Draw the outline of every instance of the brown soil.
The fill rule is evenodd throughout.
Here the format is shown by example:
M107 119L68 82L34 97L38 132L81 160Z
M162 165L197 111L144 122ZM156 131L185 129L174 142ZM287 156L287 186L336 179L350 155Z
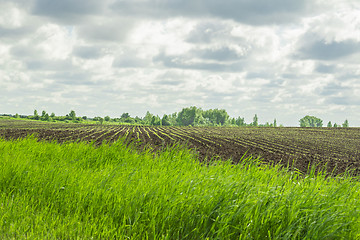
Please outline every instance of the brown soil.
M113 142L123 137L139 149L149 147L155 151L176 143L185 144L190 148L195 150L200 160L205 161L216 158L231 159L233 163L238 163L245 154L261 158L262 162L271 165L279 163L284 167L306 173L312 165L320 169L325 167L327 171L337 175L349 170L353 171L353 175L360 175L360 128L275 128L221 127L163 127L107 125L89 125L48 123L13 120L0 120L0 136L6 139L13 139L22 138L32 134L36 135L39 140L55 140L60 143L72 141L82 141L93 142L96 146L105 142Z

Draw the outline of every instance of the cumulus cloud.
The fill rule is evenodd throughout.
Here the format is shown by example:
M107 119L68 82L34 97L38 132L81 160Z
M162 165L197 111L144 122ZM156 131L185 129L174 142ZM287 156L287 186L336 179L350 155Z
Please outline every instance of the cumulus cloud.
M78 37L84 39L85 41L97 43L95 42L121 42L126 39L134 24L134 22L130 19L123 18L115 16L111 18L105 18L101 17L92 19L88 19L89 22L85 24L79 25L76 29L78 33Z
M87 0L86 2L79 0L64 0L60 1L44 0L34 0L32 5L31 12L32 14L46 17L65 24L71 24L86 21L86 16L100 14L104 11L106 6L105 3L108 1Z
M319 64L317 65L315 70L320 73L329 74L335 73L336 69L336 65L323 64Z
M360 42L349 41L337 42L330 42L328 43L323 40L321 41L316 41L310 44L306 44L299 49L299 57L305 59L309 59L324 60L329 61L336 60L358 53L360 50Z
M198 54L200 58L207 59L219 61L235 61L242 57L241 56L241 55L236 52L236 50L230 48L226 46L224 47L222 47L214 49L210 48L211 49L202 49L197 51L197 56Z
M73 49L73 55L80 58L87 59L96 59L104 55L104 52L101 47L91 46L75 46Z
M137 51L126 49L121 51L115 58L112 66L116 68L143 68L150 67L151 63L151 59L143 58L145 57L139 56L142 54L137 54Z
M213 58L217 55L210 52L211 53L205 51L200 54L201 59L196 58L195 56L189 55L166 55L163 53L161 53L153 59L156 62L161 62L164 67L170 68L187 69L200 70L220 72L240 72L243 70L241 62L232 62L228 63L220 62L212 62ZM211 61L204 61L203 59L205 54L213 54L212 58L205 59ZM222 56L216 56L221 57Z
M210 42L222 39L228 39L228 38L231 33L232 27L225 23L218 21L202 21L196 25L187 36L186 40L191 43L210 43Z
M324 1L250 0L124 0L86 1L15 0L0 2L0 93L1 99L0 108L5 113L16 113L31 114L36 107L60 114L66 114L72 108L82 115L107 115L116 117L127 111L133 116L143 116L147 110L160 115L174 112L191 105L205 108L225 108L233 117L242 116L249 122L256 112L261 122L270 121L277 117L279 123L296 126L299 118L309 114L321 117L324 121L341 122L347 117L352 126L360 124L359 105L360 9L360 3L355 0L340 1L336 0Z
M304 14L312 10L311 5L311 1L296 1L278 0L269 2L265 0L252 1L244 0L239 1L235 0L218 1L216 0L197 0L145 1L119 0L112 4L112 9L123 14L145 16L155 18L166 18L174 16L182 16L196 18L206 18L211 17L229 19L249 24L260 25L264 24L264 25L280 23L287 23L290 21L294 21Z

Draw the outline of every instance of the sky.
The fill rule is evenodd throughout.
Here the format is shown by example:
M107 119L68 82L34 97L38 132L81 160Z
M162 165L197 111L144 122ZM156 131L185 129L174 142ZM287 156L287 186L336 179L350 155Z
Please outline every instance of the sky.
M119 117L126 111L132 116L144 117L147 110L160 116L179 111L184 107L195 106L205 109L226 109L231 117L244 117L249 124L256 113L260 123L273 122L274 118L286 126L299 126L299 119L307 115L320 117L326 126L328 120L341 125L347 118L351 126L360 126L360 1L356 0L145 0L0 0L0 113L33 115L34 110L52 112L58 115L65 115L74 109L78 116L102 116Z

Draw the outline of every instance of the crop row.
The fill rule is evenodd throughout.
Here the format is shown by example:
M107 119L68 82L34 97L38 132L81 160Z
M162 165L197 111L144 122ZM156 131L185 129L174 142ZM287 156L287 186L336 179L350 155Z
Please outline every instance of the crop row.
M40 139L49 140L55 140L59 142L74 141L86 141L98 144L115 141L123 137L129 142L134 142L138 146L151 146L152 150L177 143L186 144L197 152L202 159L214 157L232 158L235 163L246 153L259 156L269 163L276 163L282 159L284 166L295 161L294 167L305 172L309 164L326 164L331 167L337 167L339 172L349 167L360 173L360 156L359 152L360 140L360 129L354 128L330 129L296 128L247 128L225 127L169 127L105 125L53 124L35 123L19 121L13 121L7 125L0 121L0 135L6 138L15 138L24 137L28 134L37 134Z

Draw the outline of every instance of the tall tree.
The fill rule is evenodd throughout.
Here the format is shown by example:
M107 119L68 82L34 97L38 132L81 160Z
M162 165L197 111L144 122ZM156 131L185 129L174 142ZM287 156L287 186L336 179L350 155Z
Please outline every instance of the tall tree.
M140 117L136 116L134 119L135 123L142 124L143 122L143 121Z
M194 106L186 108L184 108L179 112L177 117L177 121L179 124L180 125L185 126L194 125L194 122L197 115L200 114L202 110Z
M323 123L324 122L320 119L316 117L307 115L308 116L306 116L299 120L300 124L300 127L322 127Z
M214 109L215 118L216 120L216 124L224 125L228 120L229 118L229 116L225 109Z
M43 118L44 121L50 121L50 117L48 113L45 113L44 117Z
M349 123L347 119L346 119L342 125L344 128L345 128L349 127Z
M153 115L154 114L152 114L148 111L147 110L145 117L143 118L144 124L151 124L152 119Z
M69 117L73 120L75 120L76 116L76 114L74 110L71 110L69 114Z
M330 120L327 125L327 127L332 127L332 124Z
M258 126L258 117L256 113L253 119L253 126Z
M178 124L177 121L177 112L174 113L170 115L171 114L168 115L169 119L170 125L174 126Z
M157 115L155 116L154 114L151 120L151 123L150 124L154 126L161 126L162 122L161 123L161 118Z
M242 118L239 116L236 120L236 125L241 126L245 126L246 124L244 118Z
M121 119L125 119L130 118L130 114L128 113L124 113L121 115Z
M275 119L274 118L273 127L277 127L277 120Z
M208 124L209 122L207 119L206 120L202 114L197 114L197 116L195 118L194 122L196 126L199 126Z
M34 113L34 117L32 117L36 120L39 120L40 119L40 115L39 117L37 110L35 108Z
M161 118L162 126L170 126L171 125L169 120L169 116L165 114L164 113L162 120Z
M210 110L202 111L204 118L208 119L208 121L214 125L223 125L228 121L229 117L229 116L226 111L227 110L221 109L208 109Z

